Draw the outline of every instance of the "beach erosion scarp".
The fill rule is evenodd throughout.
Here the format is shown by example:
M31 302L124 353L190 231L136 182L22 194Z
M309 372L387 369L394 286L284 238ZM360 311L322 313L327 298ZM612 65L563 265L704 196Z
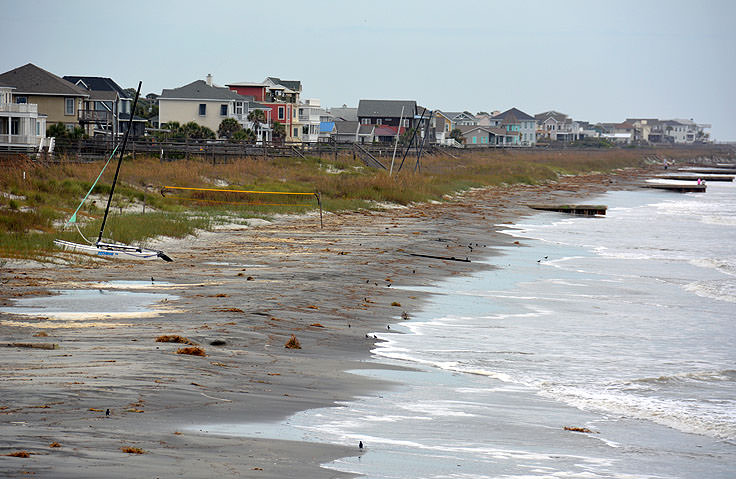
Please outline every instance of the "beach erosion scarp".
M561 178L559 182L536 186L520 185L473 190L440 204L422 204L404 208L328 214L322 230L312 217L284 217L246 229L216 232L190 243L174 242L166 250L175 262L119 263L102 260L80 266L43 267L9 262L3 266L0 307L17 306L17 299L48 294L53 290L94 290L112 282L136 282L132 292L165 294L149 307L157 313L120 315L111 310L91 321L0 313L0 343L54 342L59 349L4 347L0 388L0 476L26 472L56 477L104 477L169 476L207 477L215 474L260 477L349 477L319 466L336 458L361 453L356 444L334 445L257 438L219 436L190 429L192 425L280 421L297 411L326 406L389 388L389 384L344 372L380 366L370 361L375 331L383 331L421 308L427 293L409 292L395 286L426 286L452 275L466 275L489 266L477 260L492 254L495 245L514 245L513 240L497 232L498 225L532 213L527 203L569 203L609 189L635 187L644 173L628 169L613 175L596 174ZM184 344L155 341L161 335L177 335L189 341L204 354L177 354ZM284 347L294 334L301 348ZM29 451L28 458L7 456L18 451ZM133 455L122 451L126 447L142 451ZM437 258L468 258L469 262Z

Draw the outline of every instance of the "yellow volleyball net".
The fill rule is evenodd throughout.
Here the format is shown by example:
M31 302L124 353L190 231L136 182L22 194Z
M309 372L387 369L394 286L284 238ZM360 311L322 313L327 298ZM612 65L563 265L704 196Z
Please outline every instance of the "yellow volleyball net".
M314 203L299 202L307 197L314 197L320 213L320 225L323 226L321 196L320 192L284 192L206 188L163 186L160 191L161 195L167 198L217 205L221 204L267 206L310 207L315 207Z

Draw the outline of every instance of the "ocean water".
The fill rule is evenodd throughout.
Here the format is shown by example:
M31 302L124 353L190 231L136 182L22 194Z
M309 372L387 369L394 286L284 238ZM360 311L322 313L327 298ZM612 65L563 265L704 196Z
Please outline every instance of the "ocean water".
M396 381L395 388L332 407L298 413L280 425L212 426L210 432L263 435L344 444L366 444L361 456L341 459L325 466L374 478L736 478L736 184L711 184L706 194L678 194L653 190L612 192L590 201L610 206L606 217L590 218L544 213L528 217L512 227L498 226L522 244L501 249L503 254L486 260L498 268L464 278L452 278L428 290L437 293L424 310L386 332L375 333L385 341L376 345L375 360L410 367L415 371L375 370L355 373ZM590 433L567 431L565 427L588 428Z

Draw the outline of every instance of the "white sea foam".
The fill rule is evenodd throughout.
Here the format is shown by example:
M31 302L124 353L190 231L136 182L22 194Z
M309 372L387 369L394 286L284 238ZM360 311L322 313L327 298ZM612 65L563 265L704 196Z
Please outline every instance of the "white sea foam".
M736 280L732 279L728 279L724 280L719 280L699 281L688 284L684 286L685 290L692 292L699 296L729 302L736 303Z

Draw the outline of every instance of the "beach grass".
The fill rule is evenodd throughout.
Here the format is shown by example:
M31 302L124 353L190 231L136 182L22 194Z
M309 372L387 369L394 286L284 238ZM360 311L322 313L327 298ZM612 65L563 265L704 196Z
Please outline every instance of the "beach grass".
M317 191L324 211L340 211L378 208L387 203L406 205L416 202L443 201L450 195L473 188L499 185L536 184L554 181L562 175L575 175L644 166L653 162L652 158L666 158L672 162L713 154L706 149L695 152L691 149L622 148L595 150L492 150L462 151L424 156L417 170L416 157L408 156L401 171L391 177L385 171L368 168L350 154L329 157L281 158L246 157L216 164L199 160L161 161L150 156L124 160L105 229L105 240L140 244L158 236L181 237L212 228L218 224L250 218L264 218L283 213L297 214L317 210ZM108 167L95 187L91 187L104 165L102 161L83 163L63 160L54 164L26 162L0 170L0 257L38 258L55 253L54 238L79 241L77 228L67 222L91 188L90 195L77 212L77 225L86 238L96 241L110 190L114 169ZM387 165L391 158L378 158ZM260 191L269 193L246 193L242 191ZM287 195L278 193L305 193L301 195Z

